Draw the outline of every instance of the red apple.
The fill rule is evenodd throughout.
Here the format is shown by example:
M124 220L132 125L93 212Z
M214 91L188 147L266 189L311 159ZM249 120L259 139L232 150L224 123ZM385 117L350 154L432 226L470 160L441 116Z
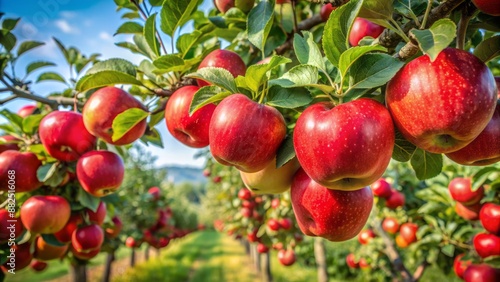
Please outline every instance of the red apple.
M238 193L238 198L242 200L250 200L252 196L252 194L249 190L245 188L241 188Z
M77 167L77 178L83 189L90 194L97 197L103 197L118 190L122 183L124 176L124 165L122 159L116 154L110 151L92 151L85 154L78 160Z
M241 210L241 213L243 217L248 218L252 217L253 215L253 210L245 207L244 206Z
M48 243L41 237L37 237L35 240L35 245L34 258L44 261L52 260L57 259L62 257L66 254L69 245L58 246L52 245Z
M496 282L500 280L500 270L494 268L487 264L480 264L476 265L474 264L469 266L468 266L463 275L465 282Z
M15 151L19 150L19 147L17 143L15 142L19 141L18 139L13 136L9 135L4 135L6 136L0 136L0 153L1 153L8 150L15 150Z
M394 218L390 217L388 217L384 219L382 223L382 229L388 233L392 234L396 234L399 230L399 225L398 221Z
M495 235L500 236L500 205L499 205L492 203L485 203L482 207L480 211L479 216L481 223L485 230Z
M362 269L366 269L370 268L370 264L367 262L365 258L360 258L359 263L359 267Z
M472 205L480 202L484 195L484 187L479 187L476 191L472 191L472 182L471 178L455 178L449 183L448 188L452 198L457 201L465 205Z
M196 86L185 86L175 91L168 100L165 110L165 117L167 128L172 135L172 136L185 145L194 148L201 148L209 145L209 127L211 118L216 107L215 104L208 104L199 109L191 115L189 113L189 109L195 93L200 88Z
M267 253L269 252L269 248L265 245L261 243L260 242L257 246L257 252L260 253Z
M470 260L466 261L462 260L465 254L461 254L457 256L456 256L454 260L453 268L455 273L459 278L463 279L465 270L470 266L472 262Z
M286 250L283 249L278 251L278 259L281 264L285 266L289 266L294 264L296 260L296 258L294 250L290 249Z
M500 16L500 1L498 0L472 0L472 1L477 8L482 12L493 16Z
M418 225L414 223L405 223L401 225L399 232L402 238L409 244L410 244L417 241L417 237Z
M456 213L461 217L467 220L473 221L474 220L478 220L479 218L479 213L481 209L481 205L480 203L472 204L474 205L467 206L459 202L456 202L455 209Z
M278 251L283 249L283 247L284 247L282 242L278 242L274 244L273 244L272 248L275 250L279 250Z
M446 156L458 164L474 166L484 166L496 163L496 162L500 161L500 105L498 102L493 116L483 131L473 141L463 148L457 151L446 154Z
M220 183L222 179L220 176L216 176L211 180L215 183Z
M254 209L256 205L254 201L249 201L245 200L243 201L242 202L242 207L248 208L250 209Z
M276 0L276 4L279 5L287 3L291 3L291 0Z
M221 164L226 165L235 166L238 170L246 172L256 172L265 168L275 158L277 150L285 138L287 129L284 118L278 110L269 106L257 103L251 100L246 96L242 94L233 94L224 99L217 107L212 117L209 136L210 142L210 150L214 158Z
M296 158L294 158L280 168L276 168L276 160L269 163L266 167L259 171L253 173L240 171L241 178L246 187L256 194L275 194L282 193L290 189L292 180L295 173L300 166Z
M476 251L478 255L482 258L493 256L500 256L500 237L493 234L480 233L475 235L473 239L473 244Z
M246 12L250 11L253 6L254 6L255 0L214 0L214 3L217 8L220 12L225 13L230 9L234 7L236 7L246 13Z
M205 177L209 177L211 175L211 171L209 169L205 169L204 171L203 169L203 174Z
M115 145L124 145L129 144L142 137L146 129L147 125L146 119L139 122L133 127L122 137L116 141L112 141L112 137L113 133L112 124L116 116L129 109L136 108L146 111L147 110L145 106L131 95L123 90L115 87L105 87L94 92L90 98L86 102L82 112L85 126L90 133L97 137L101 138L106 142Z
M244 76L246 72L246 65L238 54L232 51L226 50L220 49L222 50L215 50L208 54L199 65L198 70L207 67L213 67L222 68L228 70L235 78L240 75ZM205 81L197 79L197 83L199 87L210 85Z
M34 271L39 272L40 272L46 269L48 265L47 263L42 261L36 260L32 260L30 266Z
M396 245L401 248L406 248L409 244L401 235L397 235L395 239Z
M329 19L330 15L337 7L335 7L330 3L323 5L320 10L320 16L323 22L325 22Z
M102 229L99 225L95 224L91 224L86 226L77 228L72 235L72 239L71 243L73 248L78 252L87 253L100 249L101 246L104 240L104 233Z
M41 164L36 155L30 152L22 152L11 150L7 150L0 154L0 191L7 191L12 190L16 192L29 192L39 188L42 184L37 177L37 171Z
M294 130L293 141L298 160L304 170L313 180L326 187L336 190L357 190L371 184L381 177L388 165L391 158L395 140L394 126L388 110L381 104L371 99L363 98L333 107L330 103L317 103L307 108L299 117Z
M141 243L140 245L141 242L137 240L132 237L127 237L125 244L127 247L132 248L136 248L140 247Z
M356 269L357 268L359 268L359 262L357 262L356 263L354 254L351 253L346 256L346 262L348 266L348 267Z
M82 155L95 147L97 140L84 126L82 115L78 113L69 111L53 111L42 119L39 126L39 133L40 139L44 147L51 156L59 160L67 162L75 161Z
M17 114L22 117L24 118L28 116L33 114L37 109L37 106L35 105L25 105L18 110Z
M278 220L280 227L285 230L290 230L292 228L293 224L291 219L287 218L283 218Z
M64 227L59 231L53 234L59 242L63 243L67 243L71 242L73 232L83 223L83 219L80 213L75 213L77 214L72 214L70 218Z
M247 234L247 240L250 242L257 242L261 239L257 236L258 230L259 229L254 229L252 232Z
M300 168L293 179L291 190L291 199L293 208L299 227L305 235L323 237L331 241L344 241L355 237L365 225L373 205L373 195L369 187L353 191L343 191L328 189L315 182Z
M391 196L392 192L392 190L391 186L385 179L381 178L376 181L370 186L375 196L383 198L387 198Z
M25 268L30 265L31 261L32 261L33 257L30 251L31 246L29 242L18 245L14 245L9 248L16 250L12 255L9 251L7 254L7 259L3 266L7 269L15 269L15 272Z
M271 206L273 209L277 209L280 205L280 199L278 198L274 198L271 202Z
M35 233L48 234L52 234L61 230L67 223L71 215L71 209L67 200L61 196L49 195L46 196L38 195L31 197L24 202L20 209L20 216L24 226L33 234Z
M149 188L148 193L149 194L152 196L153 200L159 200L160 196L160 188L155 186L156 187L153 187Z
M386 102L396 125L406 139L424 150L435 153L448 153L456 151L468 145L483 131L492 117L496 106L497 94L496 84L492 73L484 63L472 54L464 51L452 48L445 48L432 63L426 54L413 60L404 67L389 81L386 91Z
M94 212L90 209L86 209L88 216L90 222L95 223L99 225L102 225L105 219L107 213L106 206L105 202L101 201L98 206L96 212Z
M100 250L100 248L87 252L82 252L78 251L72 247L71 246L71 251L75 257L81 260L89 260L93 258L99 254Z
M270 230L277 231L280 229L280 225L278 221L278 220L272 218L267 221L267 225Z
M114 216L112 219L113 226L108 228L106 228L105 233L106 231L106 236L110 238L116 238L120 233L123 228L123 224L119 217L118 216Z
M368 244L371 240L371 239L376 237L375 233L370 229L369 229L361 231L358 235L358 240L360 243L360 244L364 245Z
M11 218L9 212L5 209L1 208L3 209L0 209L0 245L8 242L9 239L13 234L15 239L22 235L24 228L20 218L17 217ZM15 220L15 222L10 222L10 220Z
M405 202L405 198L404 194L396 190L392 190L392 191L391 195L387 198L385 203L386 207L387 207L391 209L396 209L396 208L404 206Z
M349 35L349 43L353 46L358 46L359 41L367 36L374 38L380 37L385 28L363 18L357 17L354 22Z

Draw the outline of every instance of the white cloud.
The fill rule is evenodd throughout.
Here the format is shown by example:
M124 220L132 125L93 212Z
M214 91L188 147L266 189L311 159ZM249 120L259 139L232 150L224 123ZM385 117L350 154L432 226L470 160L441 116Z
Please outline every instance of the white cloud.
M55 25L64 33L69 34L78 34L80 33L79 29L75 27L70 25L66 20L62 19L55 21Z
M83 23L85 27L89 27L93 25L93 21L89 19L88 19L83 22Z
M110 41L114 38L108 33L103 31L104 32L100 32L99 34L99 38L106 41Z
M72 11L62 11L58 14L62 17L68 19L75 18L77 15L78 14Z

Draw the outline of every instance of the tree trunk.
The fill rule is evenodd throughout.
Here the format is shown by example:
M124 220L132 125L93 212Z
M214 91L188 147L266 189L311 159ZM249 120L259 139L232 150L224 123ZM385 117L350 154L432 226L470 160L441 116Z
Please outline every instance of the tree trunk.
M149 256L150 246L148 245L145 250L145 255L144 253L145 261L147 261L149 260Z
M320 237L316 237L314 243L314 248L315 258L317 266L318 276L318 282L327 282L328 280L328 275L326 261L326 253L323 239Z
M246 254L249 255L250 255L250 245L248 241L246 240L242 240L243 246L244 244Z
M251 247L252 258L254 265L255 270L259 273L260 273L260 255L257 251L256 246L256 244L252 244Z
M135 249L136 248L132 248L132 250L130 260L130 267L134 267L135 265L136 259L135 254L136 256Z
M80 264L76 263L71 265L70 275L73 282L87 282L86 264Z
M159 259L161 253L161 249L157 248L159 249L156 249L156 255Z
M259 255L262 261L261 265L262 269L262 274L263 282L272 282L273 280L272 274L271 272L270 255L268 251L267 253Z
M112 266L112 262L116 259L115 258L114 252L110 252L112 253L108 253L105 266L104 274L102 278L102 281L105 282L109 282L110 280Z

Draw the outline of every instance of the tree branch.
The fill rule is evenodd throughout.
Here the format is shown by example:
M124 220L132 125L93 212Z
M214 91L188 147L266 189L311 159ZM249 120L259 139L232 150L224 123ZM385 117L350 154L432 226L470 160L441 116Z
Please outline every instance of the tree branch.
M0 105L2 105L10 101L15 99L16 98L18 97L16 95L12 95L4 99L0 100Z
M427 261L424 261L423 263L418 266L413 275L413 281L418 281L422 276L427 266L429 265Z
M331 6L337 7L342 5L348 2L350 0L307 0L308 2L317 3L321 3L326 4L330 3L333 5Z
M298 23L297 27L299 32L303 30L308 30L312 28L317 25L321 24L323 22L319 14L317 14L312 17L306 19ZM285 52L293 47L293 36L290 36L285 43L280 46L276 49L276 54L281 55L285 53Z

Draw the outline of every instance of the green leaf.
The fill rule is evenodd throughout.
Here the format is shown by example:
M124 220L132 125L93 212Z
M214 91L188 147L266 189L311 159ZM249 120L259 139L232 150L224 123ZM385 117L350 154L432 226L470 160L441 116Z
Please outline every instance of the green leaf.
M159 73L165 73L173 71L180 71L184 70L185 66L185 61L177 55L173 54L167 54L169 55L164 55L153 61L153 65L158 69L152 72Z
M0 109L0 115L4 116L10 124L14 126L21 131L22 129L22 124L23 118L18 115L14 113L13 113L6 109L2 109L1 111Z
M191 102L189 111L191 116L195 112L202 107L211 103L215 103L222 100L232 94L226 91L222 92L220 88L216 86L206 86L199 89L195 94Z
M417 148L412 157L410 162L412 167L415 171L416 175L419 180L423 180L431 178L437 176L441 172L443 164L443 159L441 154L436 154L430 153L419 148Z
M286 164L287 163L295 157L296 155L293 144L293 134L289 134L291 135L287 135L287 136L278 149L276 159L276 167L279 168Z
M163 144L160 133L159 133L157 129L153 128L150 130L139 139L142 141L147 145L150 143L158 147L163 148Z
M263 0L258 3L250 12L248 16L247 30L248 36L249 41L259 49L263 51L266 44L266 40L268 36L271 29L274 17L274 1Z
M58 163L47 163L47 164L40 166L37 171L37 177L40 182L45 182L48 180L56 173L57 169Z
M143 86L142 82L138 80L133 76L126 74L122 72L112 71L101 71L93 74L86 75L79 79L75 87L76 91L83 92L92 89L101 87L106 86L120 84L131 84L141 86Z
M37 115L31 115L24 118L22 124L23 132L27 134L33 135L35 133L39 126L40 121L42 120L45 115L39 114Z
M361 0L352 0L333 11L326 24L323 35L323 49L327 58L334 66L338 66L341 54L349 48L348 38L351 27L361 8L363 1Z
M409 31L414 35L416 39L419 44L420 49L431 58L431 62L435 60L441 51L448 47L455 37L456 33L456 26L454 22L447 18L436 21L429 29L423 30L413 30Z
M69 61L69 58L67 49L65 47L57 38L53 37L52 38L55 42L58 47L63 54L66 60Z
M173 37L175 32L178 28L182 26L189 20L191 15L196 9L200 1L196 0L187 0L183 1L164 1L161 11L161 30L165 33Z
M146 53L143 53L134 43L126 42L119 42L114 44L120 47L125 48L129 50L133 53L141 54L147 57L150 56Z
M486 63L487 62L498 56L500 56L500 35L496 35L489 38L479 43L474 50L474 55L484 62Z
M303 31L303 37L298 34L299 33L295 34L293 43L295 54L297 58L301 64L307 64L315 66L321 70L325 70L326 68L321 52L318 46L314 40L313 35L307 31Z
M301 87L306 86L313 85L317 83L319 77L318 70L315 66L307 65L298 65L291 69L281 77L277 79L272 80L268 81L270 86L278 85L285 88L296 87Z
M392 158L400 162L406 162L410 160L416 149L416 146L414 145L410 142L406 140L398 130L396 130L396 133L395 144L392 155Z
M54 72L46 72L41 74L40 74L36 81L37 82L51 80L58 81L64 83L66 83L65 79L59 74Z
M149 120L148 125L151 129L152 128L159 123L163 119L165 115L164 111L161 111L157 113L151 115L150 122Z
M140 16L138 12L129 12L124 14L120 17L123 19L139 19L140 17Z
M91 195L84 190L82 189L78 189L77 200L82 206L92 210L95 211L97 210L100 203L100 199Z
M156 35L156 17L157 13L153 14L154 15L149 16L145 23L144 30L143 34L149 46L158 57L160 54L160 46L159 41Z
M144 29L143 26L136 22L125 22L118 28L114 35L123 34L142 34Z
M98 62L91 67L87 72L86 75L93 74L103 71L112 71L121 72L129 75L135 77L136 75L136 67L130 62L124 59L118 58L112 58L107 60Z
M278 86L274 86L269 89L268 96L267 104L274 107L287 108L292 109L308 105L313 100L310 94L306 89L302 88L282 88Z
M363 5L358 15L360 17L368 20L381 26L390 27L388 20L392 18L393 11L393 0L364 0Z
M195 46L198 40L202 35L202 34L203 33L198 30L194 30L193 32L184 34L177 39L176 46L177 49L181 54L182 52L183 58L193 46Z
M46 243L53 246L60 247L66 246L68 244L62 243L59 241L57 239L54 235L55 234L41 234L41 236Z
M139 108L131 108L116 116L112 124L113 135L112 136L112 141L116 141L123 137L127 133L135 126L140 122L147 118L149 114L148 112L143 110Z
M189 77L201 79L214 85L218 86L231 92L232 93L238 93L238 90L236 86L234 77L232 75L228 70L222 68L207 67L196 70L198 71L186 76Z
M24 53L30 50L43 45L46 43L35 41L25 41L21 43L17 50L17 55L18 57Z
M441 252L449 257L453 258L454 257L455 247L455 246L451 244L448 244L441 247Z
M485 183L492 174L496 174L499 170L495 167L493 166L491 167L487 167L483 168L475 173L472 178L472 186L471 191L475 191Z
M386 48L383 47L379 45L371 45L367 46L357 46L349 49L340 55L339 64L339 69L341 76L341 77L345 77L347 72L352 65L354 63L361 57L365 54L369 52L378 51L386 51Z
M1 31L0 32L0 45L4 45L3 46L9 53L14 47L16 45L17 39L11 32L4 32L3 30Z
M155 58L157 56L156 55L152 49L149 46L145 38L142 34L136 34L135 36L134 34L133 40L138 50L147 57L151 59Z
M18 23L21 18L13 19L8 18L10 19L5 19L2 23L2 29L4 29L10 31L14 29Z
M405 63L387 54L373 53L374 54L365 54L353 63L349 72L351 79L350 83L352 88L374 88L385 84L393 77L404 64Z
M27 75L36 70L43 67L50 66L55 66L55 64L51 62L37 61L30 63L26 68L26 73Z
M248 68L245 75L245 81L247 88L257 93L259 89L264 82L264 80L267 76L268 72L282 64L290 63L291 61L290 59L280 56L272 56L269 63L259 64L253 65Z

